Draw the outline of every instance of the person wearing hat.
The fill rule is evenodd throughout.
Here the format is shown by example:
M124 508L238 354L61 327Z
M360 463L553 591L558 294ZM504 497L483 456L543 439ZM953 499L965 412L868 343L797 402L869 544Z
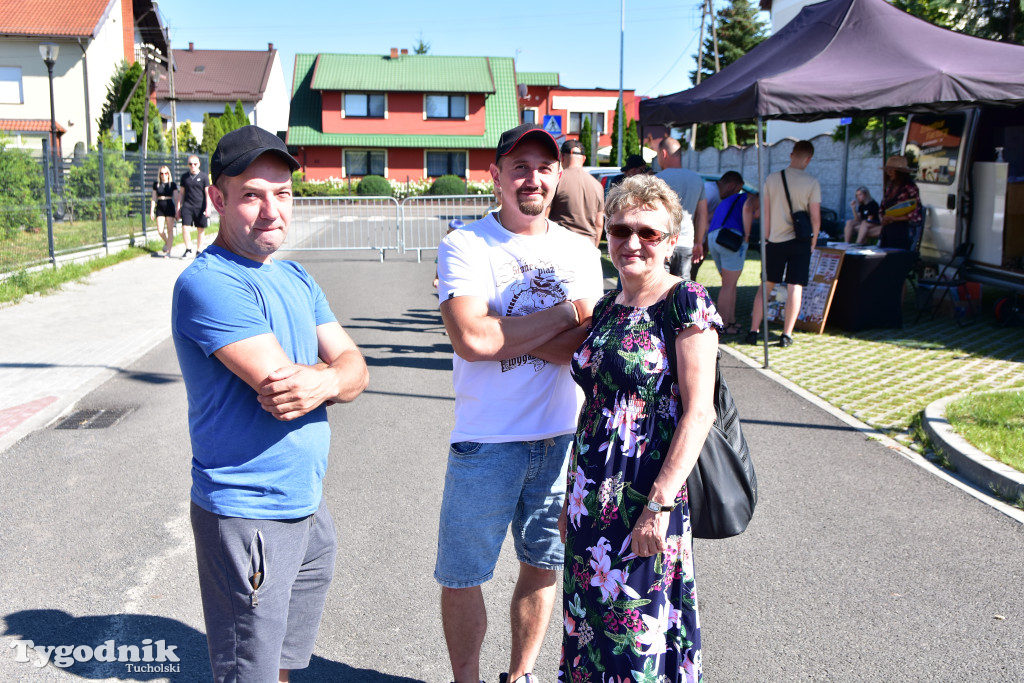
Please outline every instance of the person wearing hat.
M621 173L608 181L607 190L621 183L625 178L650 172L650 168L641 155L634 155L627 156L626 163L621 168Z
M901 155L889 156L883 168L885 179L883 197L880 207L882 226L880 240L881 245L910 249L915 237L914 232L922 220L922 214L919 189L913 180L907 158Z
M286 681L290 670L308 667L333 570L336 550L335 528L321 494L331 440L326 406L355 399L367 385L369 373L361 353L336 319L321 288L299 264L273 257L287 236L292 208L291 173L300 166L278 137L253 125L225 134L212 156L210 200L222 218L216 240L176 279L172 301L172 335L186 389L192 452L191 523L195 542L200 588L213 678L218 681Z
M549 211L549 218L556 223L586 237L597 247L600 243L604 217L604 190L599 181L583 169L587 154L578 140L566 140L560 147L562 170Z
M498 680L532 682L532 670L542 643L557 592L557 571L563 567L563 546L559 536L558 519L565 490L566 464L581 401L568 367L573 354L585 338L593 305L604 292L598 249L546 216L561 174L558 143L543 127L525 124L502 133L490 171L501 209L448 235L440 242L438 263L440 311L454 350L455 425L451 434L440 519L435 578L441 586L441 617L455 683L475 683L480 680L480 654L487 622L481 585L491 578L510 525L520 568L511 606L512 638L509 669Z

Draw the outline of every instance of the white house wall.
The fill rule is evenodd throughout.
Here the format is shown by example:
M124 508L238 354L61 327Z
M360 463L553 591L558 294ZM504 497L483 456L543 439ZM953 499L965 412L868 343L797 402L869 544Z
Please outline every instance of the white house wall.
M285 80L280 60L280 52L276 52L274 57L268 82L261 101L255 105L255 115L249 117L255 124L275 134L287 130L290 105L290 95Z
M95 40L81 42L87 48L89 84L89 114L91 118L91 142L86 139L86 114L83 53L77 40L37 38L18 38L6 37L0 40L0 66L14 66L22 68L23 104L0 104L0 119L50 119L49 88L47 70L41 58L38 47L41 42L53 42L59 45L58 59L54 67L54 110L56 122L67 130L61 139L64 155L72 154L77 143L96 145L99 131L98 124L110 80L118 64L124 57L121 27L121 3L116 1ZM21 135L23 145L40 148L45 134Z

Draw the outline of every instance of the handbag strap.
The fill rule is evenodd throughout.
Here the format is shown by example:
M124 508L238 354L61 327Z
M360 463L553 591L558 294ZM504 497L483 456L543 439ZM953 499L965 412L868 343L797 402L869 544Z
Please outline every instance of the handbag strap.
M785 174L785 168L781 172L781 177L787 202L789 209L790 216L792 220L793 209L787 182Z

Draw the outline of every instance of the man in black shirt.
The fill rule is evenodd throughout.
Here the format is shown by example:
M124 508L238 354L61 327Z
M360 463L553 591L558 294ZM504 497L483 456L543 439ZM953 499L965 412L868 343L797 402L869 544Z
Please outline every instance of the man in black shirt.
M208 225L209 209L208 179L206 174L200 172L200 162L197 156L193 155L188 158L189 170L181 176L178 195L177 218L181 221L183 238L186 249L182 258L186 257L192 252L189 226L195 225L197 233L195 255L202 251L203 234Z

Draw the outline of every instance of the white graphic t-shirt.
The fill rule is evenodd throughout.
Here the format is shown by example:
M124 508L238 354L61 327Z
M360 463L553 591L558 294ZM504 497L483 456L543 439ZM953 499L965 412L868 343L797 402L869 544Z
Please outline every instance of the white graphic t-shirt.
M528 315L566 300L599 298L604 292L599 250L589 240L550 221L548 232L542 235L517 235L504 229L492 215L447 235L438 248L439 301L461 296L485 298L491 311L502 316ZM503 361L468 361L453 354L453 381L456 395L455 422L451 442L470 441L494 443L535 440L574 432L582 399L567 367L550 363L528 354Z

